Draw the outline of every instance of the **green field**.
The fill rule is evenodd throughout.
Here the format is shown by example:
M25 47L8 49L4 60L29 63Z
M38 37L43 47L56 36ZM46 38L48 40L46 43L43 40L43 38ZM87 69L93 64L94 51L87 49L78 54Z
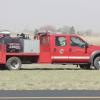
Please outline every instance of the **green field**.
M100 90L100 71L94 70L80 70L82 69L75 67L77 66L67 65L45 65L34 64L30 65L23 65L23 68L20 70L16 71L0 70L0 90Z

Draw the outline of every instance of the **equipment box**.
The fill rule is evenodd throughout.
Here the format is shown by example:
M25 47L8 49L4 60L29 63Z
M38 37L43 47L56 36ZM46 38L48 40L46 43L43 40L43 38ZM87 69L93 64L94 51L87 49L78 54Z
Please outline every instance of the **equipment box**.
M40 41L38 40L23 40L23 52L26 53L40 53Z

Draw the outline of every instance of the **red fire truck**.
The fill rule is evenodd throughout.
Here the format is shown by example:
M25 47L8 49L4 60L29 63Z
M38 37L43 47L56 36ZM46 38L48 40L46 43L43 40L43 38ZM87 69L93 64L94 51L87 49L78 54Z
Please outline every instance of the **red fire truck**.
M28 63L26 62L35 63L40 63L63 64L69 64L78 65L83 69L88 69L92 68L89 66L93 66L96 70L99 70L100 68L100 46L92 45L89 44L85 41L79 36L75 34L61 34L43 33L38 33L34 40L28 39L17 38L16 36L15 40L16 38L18 39L17 42L8 42L6 43L2 42L4 39L1 40L0 45L0 65L5 65L7 69L11 70L15 70L20 69L23 63ZM7 40L6 38L5 40ZM16 48L17 46L17 50Z

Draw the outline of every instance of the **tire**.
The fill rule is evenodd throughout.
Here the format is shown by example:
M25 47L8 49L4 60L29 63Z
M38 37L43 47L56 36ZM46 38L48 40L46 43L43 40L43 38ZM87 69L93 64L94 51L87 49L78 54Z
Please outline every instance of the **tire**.
M96 57L94 61L94 66L96 70L100 70L100 56L98 57Z
M4 64L0 64L0 70L5 70L6 68Z
M80 67L81 69L88 70L90 69L90 64L81 64Z
M20 69L22 65L21 60L17 57L12 57L8 59L6 63L6 68L9 70L19 70Z

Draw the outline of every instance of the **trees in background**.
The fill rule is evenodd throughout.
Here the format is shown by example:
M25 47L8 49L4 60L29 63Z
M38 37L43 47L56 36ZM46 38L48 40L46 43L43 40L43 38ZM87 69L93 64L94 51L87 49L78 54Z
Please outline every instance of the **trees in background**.
M73 25L71 28L70 26L69 33L70 34L75 34L75 29Z
M77 32L77 34L84 35L93 35L93 31L90 29L84 31L82 30Z
M47 25L48 26L43 26L38 29L36 29L34 30L34 34L36 34L38 32L46 32L57 33L57 32L65 34L75 34L75 30L74 26L68 27L70 26L64 26L57 29L57 28L53 26Z
M40 32L49 32L53 33L57 32L57 31L56 27L49 25L45 26L41 26L38 30Z
M60 32L64 34L75 34L75 30L74 26L68 27L70 26L64 26L60 28L59 27L58 32Z
M38 29L35 29L34 32L35 36L38 32Z
M66 26L62 26L64 27L60 27L57 31L64 34L69 34L69 31L70 27Z
M87 35L91 35L92 34L92 30L90 29L89 29L85 31L86 36Z
M39 32L47 32L56 33L69 34L74 34L87 35L91 35L93 33L91 29L90 29L83 31L84 30L76 31L76 30L74 26L65 26L67 25L57 28L51 25L46 25L48 26L42 26L39 28L34 30L34 34L38 33Z

